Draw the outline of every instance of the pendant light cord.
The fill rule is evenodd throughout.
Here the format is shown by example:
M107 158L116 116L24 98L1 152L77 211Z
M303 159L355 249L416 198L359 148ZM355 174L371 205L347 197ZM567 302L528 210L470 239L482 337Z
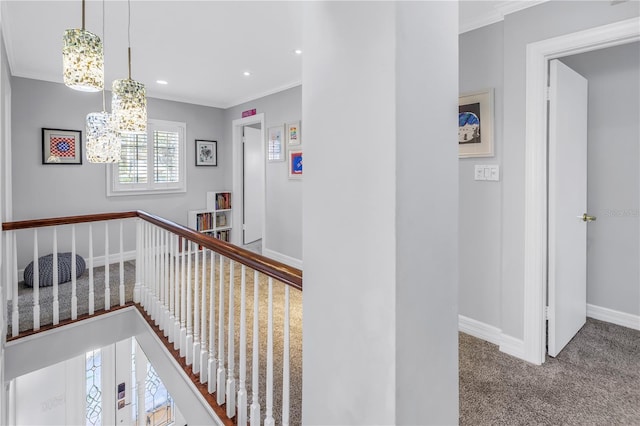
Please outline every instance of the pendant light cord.
M104 49L106 37L105 26L105 0L103 0L102 3L102 30L103 52L103 58L104 56ZM105 85L103 82L102 95L102 100L103 112L106 112L105 91ZM83 4L84 4L84 0L83 0Z
M130 8L131 3L130 0L128 0L128 73L130 81L131 79L131 36L130 32L131 24L131 6Z
M85 0L82 0L82 30L85 30Z

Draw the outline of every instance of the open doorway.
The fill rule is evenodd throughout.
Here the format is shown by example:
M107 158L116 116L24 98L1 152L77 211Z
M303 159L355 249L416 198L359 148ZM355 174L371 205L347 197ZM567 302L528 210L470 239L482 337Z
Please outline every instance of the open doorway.
M233 232L232 237L232 244L246 247L260 253L265 243L265 209L266 191L264 162L265 154L264 147L265 135L264 113L232 121L232 132L233 196L234 200L233 223L241 224L240 232ZM247 139L250 146L246 147Z
M635 42L640 39L640 30L638 26L638 18L628 20L530 44L527 48L527 120L526 158L525 207L526 214L525 251L525 325L524 329L525 359L536 364L544 363L546 352L547 281L548 267L547 248L549 225L547 216L549 190L547 184L552 185L547 179L549 170L547 162L547 135L546 102L547 72L550 61L567 56Z

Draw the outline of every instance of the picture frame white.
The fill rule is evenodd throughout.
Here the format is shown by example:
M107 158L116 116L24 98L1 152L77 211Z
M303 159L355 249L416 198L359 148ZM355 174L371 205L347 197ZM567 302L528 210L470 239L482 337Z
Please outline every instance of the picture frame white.
M284 142L284 126L281 125L268 128L267 137L267 162L281 162L285 160L286 152L286 146Z
M494 156L494 89L486 89L479 91L460 95L459 100L459 125L458 138L459 158L490 157Z
M294 146L301 145L302 141L301 142L300 121L289 123L286 124L286 128L287 146Z

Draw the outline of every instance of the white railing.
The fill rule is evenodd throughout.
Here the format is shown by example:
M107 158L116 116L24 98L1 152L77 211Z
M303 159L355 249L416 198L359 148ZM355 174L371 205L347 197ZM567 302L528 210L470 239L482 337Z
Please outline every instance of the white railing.
M23 330L17 327L27 314L32 316L32 330L48 325L42 313L55 325L66 319L74 320L85 313L90 315L132 302L138 303L161 333L185 361L199 383L239 425L289 424L290 404L300 404L299 394L292 403L290 388L290 345L301 351L301 332L291 336L290 329L291 314L290 307L291 287L301 304L301 271L289 267L144 212L128 212L121 214L97 215L29 222L14 222L3 226L13 243L13 249L4 263L12 265L7 282L11 282L11 334L14 338ZM39 262L44 252L53 254L52 303L43 305ZM23 267L27 259L21 258L20 245L28 245L29 239L19 233L32 233L33 289L28 292L21 283L19 265ZM71 283L58 283L57 254L68 247L71 252ZM104 252L95 257L94 228L104 230ZM76 280L75 257L80 251L86 259L87 272ZM135 271L124 266L135 253ZM29 295L29 309L23 309L20 297ZM95 291L117 276L115 282L104 287L104 294ZM49 231L43 247L43 227ZM59 308L71 305L69 314ZM119 247L118 253L112 253L110 247ZM274 374L281 374L281 379L274 380ZM299 313L294 319L300 327Z

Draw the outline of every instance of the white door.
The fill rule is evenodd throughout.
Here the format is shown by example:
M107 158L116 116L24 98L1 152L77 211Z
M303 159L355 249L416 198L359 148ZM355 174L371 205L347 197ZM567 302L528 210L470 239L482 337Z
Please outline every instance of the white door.
M262 148L261 131L258 129L250 127L244 127L244 136L243 189L243 244L247 244L258 240L262 238L264 214L264 156Z
M559 61L554 59L550 63L549 123L549 163L548 272L548 355L555 357L582 327L586 321L586 231L587 223L584 219L587 205L587 109L588 99L586 79Z

